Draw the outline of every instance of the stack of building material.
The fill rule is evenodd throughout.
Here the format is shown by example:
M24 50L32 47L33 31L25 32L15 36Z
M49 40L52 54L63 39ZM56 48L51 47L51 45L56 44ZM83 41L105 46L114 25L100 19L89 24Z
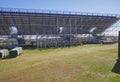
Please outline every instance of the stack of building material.
M11 50L10 49L9 56L12 57L20 56L23 50L22 47L17 47L15 48Z
M0 50L0 59L4 59L4 58L8 57L9 53L7 49L2 49L4 50Z

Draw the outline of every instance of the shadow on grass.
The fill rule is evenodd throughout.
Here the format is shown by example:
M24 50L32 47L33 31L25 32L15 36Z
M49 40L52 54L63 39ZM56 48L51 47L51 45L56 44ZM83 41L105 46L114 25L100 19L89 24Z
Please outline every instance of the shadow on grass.
M120 61L117 61L114 66L112 70L111 71L115 73L120 74Z
M6 60L16 58L18 56L14 57L11 57L7 56L7 57L2 59L2 60Z
M40 50L46 50L51 49L62 48L67 47L65 48L70 47L75 47L73 46L59 46L55 47L45 46L47 47L43 46L45 47L40 48L42 47L39 47ZM22 46L24 50L33 50L37 49L37 47L33 45L28 45L26 46Z

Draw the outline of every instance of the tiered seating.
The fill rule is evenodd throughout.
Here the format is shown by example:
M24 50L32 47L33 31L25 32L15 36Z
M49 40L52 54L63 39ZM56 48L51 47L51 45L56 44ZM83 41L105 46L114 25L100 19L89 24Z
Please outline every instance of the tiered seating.
M81 13L77 14L73 13L61 13L53 12L55 13L45 12L37 12L21 10L20 11L16 9L16 11L11 9L7 11L8 10L1 9L0 12L0 35L9 35L10 33L9 27L13 26L17 27L18 31L18 35L25 35L26 38L26 35L31 35L29 36L38 35L60 35L59 31L59 27L64 27L63 29L63 33L60 33L64 35L71 34L75 35L84 34L89 34L90 29L96 27L94 34L99 34L103 32L113 24L117 21L118 21L119 18L115 16L111 15L93 15L89 15L89 13L85 15ZM80 38L74 38L70 40L67 40L62 38L59 38L55 39L40 39L39 41L40 47L52 47L61 46L76 45L81 43L82 39ZM11 53L17 53L13 56L18 55L19 51L17 50L11 50L10 54ZM32 41L33 39L32 38L30 39L26 39ZM35 38L34 38L35 41L37 39Z
M9 34L9 27L13 25L17 27L19 32L17 33L20 34L28 35L45 34L58 34L58 27L64 27L64 33L66 34L70 34L70 32L73 34L85 34L89 33L89 30L94 27L98 27L97 28L95 32L96 33L100 33L104 31L107 28L118 20L118 18L114 16L96 16L92 15L70 14L49 13L29 12L25 11L23 12L15 11L15 12L11 10L12 11L0 11L0 18L1 16L0 23L0 29L1 33L0 34L3 35ZM71 31L70 30L71 27Z

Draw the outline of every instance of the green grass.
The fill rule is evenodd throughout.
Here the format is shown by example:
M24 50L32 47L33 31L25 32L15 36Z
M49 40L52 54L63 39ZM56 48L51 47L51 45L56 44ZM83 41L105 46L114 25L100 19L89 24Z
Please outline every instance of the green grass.
M0 82L120 82L120 75L111 72L111 70L116 62L117 56L117 44L103 45L99 44L97 45L87 45L74 47L66 48L49 49L45 50L24 50L23 54L22 55L15 58L10 59L0 60Z

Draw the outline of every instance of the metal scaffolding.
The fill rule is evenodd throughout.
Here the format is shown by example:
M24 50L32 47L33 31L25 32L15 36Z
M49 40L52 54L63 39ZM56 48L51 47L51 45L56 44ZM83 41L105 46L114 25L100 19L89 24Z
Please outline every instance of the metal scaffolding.
M96 39L98 35L101 36L99 35L103 36L104 33L106 29L107 29L117 22L120 18L120 16L115 14L108 14L90 13L78 12L74 12L68 11L70 12L62 11L44 10L30 9L26 9L8 8L0 8L0 35L1 37L10 35L10 32L9 27L13 26L17 27L18 31L17 35L20 36L24 37L25 40L29 42L33 45L34 43L38 46L36 47L39 48L56 47L63 46L80 45L84 42L91 38L91 36L95 38ZM91 35L90 31L92 28L96 28L92 34ZM119 26L118 24L116 27L113 27L114 29Z

